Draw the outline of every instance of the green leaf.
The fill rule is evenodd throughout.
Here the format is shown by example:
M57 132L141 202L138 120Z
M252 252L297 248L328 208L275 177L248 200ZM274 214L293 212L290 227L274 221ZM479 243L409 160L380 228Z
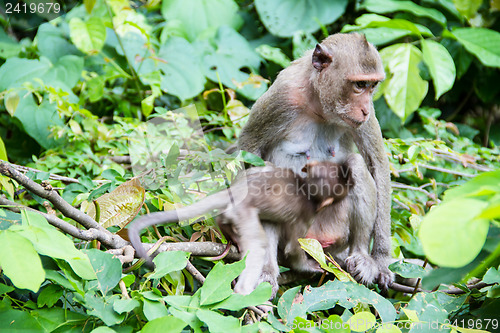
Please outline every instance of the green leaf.
M6 309L1 311L0 312L0 331L5 332L13 332L34 333L38 333L44 331L36 319L31 316L27 311L22 311L10 309Z
M232 264L226 265L219 263L216 264L207 276L203 286L201 289L200 305L205 305L212 304L223 300L232 294L231 283L243 270L245 266L245 260L241 260Z
M135 309L140 307L140 305L141 305L139 301L135 299L117 299L113 304L113 310L120 314L123 313L127 313Z
M323 249L319 241L315 239L307 238L300 238L298 240L301 247L303 249L315 260L322 266L320 267L327 267L326 263L325 256Z
M96 53L100 51L104 45L106 38L106 27L102 18L96 17L91 17L85 22L78 17L74 17L69 21L70 35L71 39L75 46L81 51L88 54Z
M457 28L451 32L466 49L477 57L484 65L492 67L500 67L500 48L497 46L500 45L500 34L499 32L484 28Z
M301 30L312 33L317 31L323 25L331 24L344 14L348 1L346 0L329 1L315 0L290 0L286 1L274 0L256 0L255 3L257 11L261 20L267 29L274 35L281 37L289 37L293 36L295 32Z
M210 307L216 309L224 309L232 311L237 311L249 306L256 306L261 305L267 302L271 296L272 289L269 283L265 282L258 285L256 289L252 293L245 295L234 293L227 298L221 302Z
M59 116L55 103L51 104L47 98L39 105L36 104L31 94L22 96L19 105L14 116L20 121L23 126L26 133L38 142L43 148L47 149L56 147L59 143L54 138L50 128L54 126L63 126L63 122Z
M12 291L16 289L12 286L8 286L2 283L0 283L0 295L4 295L3 294L12 292Z
M488 283L500 283L500 273L496 268L492 267L488 269L488 270L483 277L483 282Z
M36 37L38 50L42 56L49 58L51 62L55 63L62 57L67 55L80 53L75 46L68 41L67 34L66 30L55 26L48 22L44 23L38 27Z
M143 312L148 321L151 321L168 315L168 311L163 302L148 300L150 299L143 299Z
M209 332L216 333L228 333L226 332L236 333L241 331L241 326L240 322L237 318L230 316L225 316L213 311L205 310L201 309L196 312L197 317L202 321L206 323L209 329Z
M17 288L24 289L28 289L37 292L45 279L45 272L42 266L40 258L38 254L29 240L23 237L16 232L8 231L0 231L0 265L4 273L12 282Z
M45 286L40 293L37 299L37 306L40 308L46 305L50 308L51 307L56 303L63 294L64 290L61 286L54 284L50 284L46 286Z
M348 324L352 331L357 332L364 332L375 326L376 322L376 319L374 315L370 312L369 312L363 311L365 312L359 312L353 315L346 323Z
M280 48L274 47L269 46L269 45L264 44L262 45L261 45L256 48L256 52L260 54L264 59L271 61L279 65L284 68L288 67L290 64L290 59L284 54Z
M420 6L413 2L409 1L385 0L365 0L361 6L363 8L371 12L382 14L386 13L390 13L398 11L403 11L411 13L413 15L420 17L426 17L431 19L443 25L446 23L446 17L439 11L435 9L431 8L427 8Z
M261 63L261 58L249 44L245 38L229 27L225 26L218 29L215 41L216 49L205 43L201 43L200 47L205 49L203 60L205 75L211 80L216 83L220 81L228 87L235 89L249 99L255 100L267 90L267 83L262 78L258 81L258 76L254 75L253 77L246 73L249 69L256 73Z
M175 20L181 23L183 29L187 35L189 40L192 41L203 35L213 36L219 27L224 26L228 26L238 30L241 25L242 20L238 13L238 5L232 0L163 0L161 12L167 22Z
M484 245L489 227L489 220L476 218L487 205L487 203L480 200L461 198L444 202L430 211L424 218L420 227L419 236L422 242L423 249L430 261L440 266L447 267L461 267L472 261L479 253Z
M0 160L7 161L8 161L7 152L5 146L5 145L1 137L0 138ZM8 179L7 177L2 175L0 178L4 177L4 179ZM3 183L2 185L4 185Z
M121 323L125 318L125 314L119 314L114 311L113 306L114 301L118 300L121 296L115 295L108 299L104 300L104 298L96 295L91 292L87 292L85 295L85 305L88 310L89 314L95 316L99 318L108 326L112 326Z
M479 8L483 2L483 0L453 0L453 3L460 14L464 16L466 19L470 19L474 17L476 15Z
M174 271L178 271L184 269L190 256L190 252L176 251L165 251L157 255L153 260L155 264L156 269L152 275L148 276L148 279L158 279Z
M422 58L422 53L418 48L410 44L396 44L385 48L379 52L380 53L387 71L389 72L388 78L384 85L384 96L389 106L403 121L418 108L426 95L428 90L428 82L420 78L418 65Z
M424 268L418 265L410 263L397 261L389 265L389 269L395 273L405 278L422 278L425 274L426 272Z
M178 97L182 100L186 100L194 97L203 91L206 81L201 64L201 59L193 46L189 42L182 38L178 37L171 37L161 47L158 54L158 58L163 60L157 63L157 68L162 71L161 80L161 89L170 94ZM188 57L184 56L187 54L191 55Z
M245 151L241 151L241 155L245 163L248 163L254 166L265 166L265 162L262 159L262 158L252 153Z
M469 196L469 195L483 191L483 189L491 189L493 185L495 189L496 187L500 192L500 169L492 171L482 173L470 180L460 186L447 190L444 194L444 200L446 201L457 198Z
M11 91L13 92L8 93L4 101L6 110L8 111L11 116L13 116L16 110L20 100L20 98L16 91Z
M453 59L446 48L442 45L432 40L421 40L422 45L423 59L428 67L433 80L435 91L435 98L436 100L443 94L451 89L455 81L456 75L456 68Z
M17 56L22 49L21 43L18 43L11 38L13 37L8 36L3 29L0 29L0 58L6 59L12 57Z
M84 253L76 249L73 242L66 236L53 227L49 226L45 227L29 226L18 232L27 239L29 239L38 253L51 257L65 260L70 264L72 268L80 277L88 280L95 279L96 277L88 258Z
M35 78L41 78L49 71L52 65L47 58L42 57L38 60L36 60L13 58L8 59L0 68L0 91L6 90L10 88L20 87L26 82L32 81ZM20 95L25 99L24 93Z
M119 283L122 273L122 265L119 259L109 253L104 252L96 249L90 249L86 251L86 252L90 260L90 262L96 274L98 282L99 288L104 296Z
M142 328L141 333L153 333L162 332L177 333L182 331L187 324L180 319L172 316L167 316L159 318L150 321Z

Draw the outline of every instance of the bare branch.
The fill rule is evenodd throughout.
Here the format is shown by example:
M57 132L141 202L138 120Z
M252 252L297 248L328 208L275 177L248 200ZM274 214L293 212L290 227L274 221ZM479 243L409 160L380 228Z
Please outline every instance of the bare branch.
M179 242L175 243L162 243L156 253L167 251L181 251L190 252L194 256L199 256L214 257L219 255L225 251L226 245L221 243L209 242ZM235 246L231 246L230 250L226 257L227 259L232 260L240 260L240 255ZM155 244L147 243L143 243L144 248L147 252Z
M14 212L19 213L22 208L44 216L50 224L73 237L87 241L98 240L106 246L112 248L118 248L127 244L127 242L117 235L115 235L106 230L99 230L92 228L85 230L80 229L75 226L70 224L54 215L44 213L39 211L19 204L11 201L3 197L0 197L0 206Z
M37 195L51 202L54 206L57 209L65 216L74 220L88 229L93 228L103 231L107 231L88 215L75 208L65 201L58 193L48 186L44 187L31 180L12 167L9 163L0 160L0 173L15 180L27 189Z
M186 269L188 272L192 274L194 278L200 282L202 285L205 281L205 278L196 268L189 260L187 262Z

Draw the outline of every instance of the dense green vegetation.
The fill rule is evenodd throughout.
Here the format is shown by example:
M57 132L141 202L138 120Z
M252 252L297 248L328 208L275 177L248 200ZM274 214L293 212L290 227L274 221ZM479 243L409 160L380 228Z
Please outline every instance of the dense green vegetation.
M0 330L44 332L133 332L171 332L192 331L229 332L286 331L305 332L462 332L499 331L500 287L500 149L500 86L498 82L500 63L500 2L477 0L368 0L352 2L345 0L155 0L131 2L124 0L86 0L64 4L58 14L23 13L22 7L2 8L0 19L0 158L0 173ZM232 294L231 282L243 270L243 262L225 263L201 245L208 243L227 243L210 217L181 226L162 226L143 233L143 242L174 247L155 257L156 269L153 273L130 258L122 228L138 214L184 206L225 186L244 162L258 166L263 161L250 154L225 152L235 142L253 104L284 67L331 33L359 31L378 47L388 76L376 92L375 109L386 139L386 151L391 163L393 195L392 210L393 257L401 259L390 268L403 277L421 280L421 288L394 289L381 296L378 289L358 285L328 261L313 241L302 245L331 275L288 282L280 288L273 313L259 321L249 309L268 300L270 287L264 283L248 296ZM427 269L403 259L420 258ZM35 210L16 209L15 205L29 206Z

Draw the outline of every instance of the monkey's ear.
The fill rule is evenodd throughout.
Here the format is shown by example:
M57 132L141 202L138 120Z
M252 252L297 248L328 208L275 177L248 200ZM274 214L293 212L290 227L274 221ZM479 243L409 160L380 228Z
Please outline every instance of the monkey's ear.
M317 44L312 56L312 64L315 69L319 71L320 71L328 67L331 63L333 59L333 57L326 47L321 44Z

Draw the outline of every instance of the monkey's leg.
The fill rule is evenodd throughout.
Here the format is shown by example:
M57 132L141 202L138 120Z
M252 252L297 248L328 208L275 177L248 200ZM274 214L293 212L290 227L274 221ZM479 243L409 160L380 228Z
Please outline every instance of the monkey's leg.
M271 284L272 292L271 299L275 298L279 286L277 281L279 274L278 257L278 253L277 253L279 238L281 234L280 230L280 226L270 223L265 222L262 224L266 234L268 244L262 271L260 278L258 280L257 285L263 282L267 282Z
M350 201L350 214L349 255L345 261L347 269L356 280L364 284L372 284L377 278L379 274L379 269L377 264L369 253L369 249L376 213L376 190L375 183L365 164L360 154L352 154L347 158L347 163L350 171L353 184L350 189L348 198Z
M232 219L237 231L240 236L239 241L239 247L243 256L246 255L246 266L239 278L234 289L236 293L245 294L249 294L255 289L262 274L264 263L268 249L268 242L266 234L258 216L258 210L255 208L248 208L243 210L239 210Z

